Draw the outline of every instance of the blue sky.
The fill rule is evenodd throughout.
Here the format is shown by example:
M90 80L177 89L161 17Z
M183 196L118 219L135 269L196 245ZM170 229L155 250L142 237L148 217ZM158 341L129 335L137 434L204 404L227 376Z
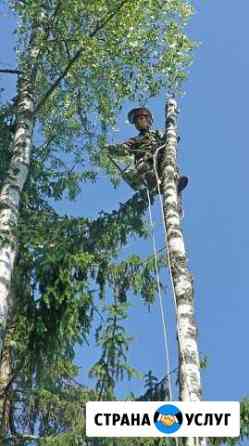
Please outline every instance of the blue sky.
M249 394L248 384L249 366L247 343L247 329L249 309L249 264L248 260L249 242L248 229L249 225L248 184L247 174L249 162L247 135L249 61L248 56L249 33L248 29L249 3L245 1L210 0L197 3L197 12L188 28L191 36L202 43L196 54L185 89L186 94L180 103L179 132L182 138L179 148L179 160L182 171L190 177L190 184L184 196L185 217L183 227L190 269L194 274L196 313L199 330L199 349L208 359L208 367L202 374L204 400L238 400ZM151 369L159 378L164 374L163 341L158 303L149 314L142 304L138 304L135 299L129 316L128 327L135 339L129 355L132 364L145 372ZM126 184L114 191L106 179L102 177L97 185L84 187L76 204L65 202L61 210L72 214L93 216L102 209L111 211L133 194ZM14 66L13 39L10 35L13 23L7 16L0 16L1 67ZM169 332L172 369L176 364L176 339L172 301L169 287L165 298ZM93 348L78 352L77 361L81 366L81 380L85 379L88 367L97 351ZM113 140L121 141L134 134L133 128L125 122L128 109L127 104L120 118L120 131L113 134ZM155 119L155 126L162 129L164 120L163 109L165 99L163 95L150 103ZM152 245L149 240L145 242L134 242L127 249L127 253L152 254ZM120 396L136 390L142 391L142 383L124 383L119 386ZM158 208L156 203L152 211L157 222L158 247L163 246ZM14 77L0 77L0 83L7 88L10 95L14 92ZM166 275L164 282L169 283Z

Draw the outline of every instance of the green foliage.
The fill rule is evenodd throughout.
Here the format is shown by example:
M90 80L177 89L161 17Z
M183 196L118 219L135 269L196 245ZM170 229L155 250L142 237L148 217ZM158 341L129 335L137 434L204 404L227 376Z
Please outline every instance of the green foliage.
M114 304L107 306L108 317L104 324L99 326L96 335L96 341L98 346L101 346L102 350L101 358L99 360L92 368L89 376L97 379L96 391L97 389L100 399L114 399L114 391L115 385L118 380L123 380L125 375L126 375L128 379L139 376L137 372L127 364L127 355L129 344L132 339L126 333L125 328L119 323L123 320L127 318L127 312L128 306L125 304Z
M22 430L27 419L42 426L40 437L50 444L78 438L78 432L74 425L72 432L57 436L58 431L48 429L47 410L43 397L47 395L48 403L52 398L51 391L60 401L60 395L66 383L77 375L78 369L73 364L75 343L86 343L96 314L102 314L103 321L107 310L106 322L97 327L96 340L102 351L101 358L92 369L91 375L96 381L96 399L114 396L115 386L118 380L127 377L137 376L137 372L128 363L127 355L130 339L122 326L122 320L126 318L128 306L123 301L129 300L129 291L133 291L148 303L152 302L156 291L153 258L141 259L136 255L119 262L118 258L119 250L129 242L129 235L147 236L148 231L144 224L144 214L146 210L146 203L142 194L137 194L110 214L102 212L96 219L64 217L58 215L40 196L38 187L34 188L28 180L23 196L18 234L20 254L17 259L14 278L16 302L15 333L12 344L15 361L15 368L18 372L15 383L23 394L23 419L13 417L16 428ZM15 392L12 397L14 414L19 401ZM25 394L29 400L34 394L36 411L28 404ZM66 430L65 412L60 420L60 427ZM103 299L114 299L115 304L104 306ZM51 417L55 416L56 405L53 399Z
M38 164L38 174L43 176L43 191L50 194L53 198L60 199L65 189L72 199L79 191L79 182L94 181L100 166L109 174L113 174L113 169L109 161L100 157L98 146L115 122L124 100L144 102L166 88L176 92L181 89L182 80L186 77L186 69L190 63L193 44L184 32L184 27L193 13L191 2L186 0L171 0L161 3L156 0L95 0L86 4L76 0L69 3L39 0L28 2L10 2L19 19L18 34L18 56L20 68L25 69L30 60L29 48L30 30L35 26L35 36L32 44L36 46L36 59L37 67L35 87L37 110L36 118L43 141L40 147L35 149L34 162L38 151L42 156L42 165L46 162L47 171L42 173ZM60 178L55 176L59 168Z

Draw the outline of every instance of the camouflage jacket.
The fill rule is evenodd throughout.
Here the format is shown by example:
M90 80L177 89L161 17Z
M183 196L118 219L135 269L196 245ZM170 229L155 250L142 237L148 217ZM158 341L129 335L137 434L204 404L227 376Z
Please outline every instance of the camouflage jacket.
M108 145L108 150L111 155L115 157L124 157L128 155L134 155L135 165L142 159L145 159L147 154L152 155L158 147L165 143L165 137L161 131L157 130L149 130L145 132L140 132L137 136L132 138L126 142L120 143L121 144Z

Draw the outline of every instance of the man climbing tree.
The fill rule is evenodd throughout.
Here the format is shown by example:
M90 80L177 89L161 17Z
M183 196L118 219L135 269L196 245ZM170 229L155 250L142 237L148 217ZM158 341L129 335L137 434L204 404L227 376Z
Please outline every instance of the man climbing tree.
M147 186L150 190L157 191L156 178L154 170L153 156L157 154L157 165L159 177L160 179L162 175L162 158L163 148L165 147L166 139L164 134L158 130L152 130L153 117L149 109L142 107L131 109L128 115L128 119L131 124L134 124L139 133L138 135L120 144L108 145L107 148L111 156L124 158L126 156L132 155L133 159L133 167L124 170L124 176L129 185L136 190L142 187ZM181 176L178 170L178 194L180 195L187 185L189 179L185 176ZM162 150L157 151L161 146Z

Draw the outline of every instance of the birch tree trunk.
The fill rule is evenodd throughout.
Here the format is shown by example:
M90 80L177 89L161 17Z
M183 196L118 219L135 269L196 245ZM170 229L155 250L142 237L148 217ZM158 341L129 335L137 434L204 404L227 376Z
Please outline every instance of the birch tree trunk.
M176 159L177 151L177 102L173 99L169 99L166 108L166 148L164 156L164 171L162 189L163 199L164 215L167 233L167 241L170 273L173 285L176 310L177 331L179 354L180 401L199 401L201 397L200 365L197 341L197 327L194 318L194 302L193 281L192 276L188 269L184 241L179 212L177 188L178 176ZM185 444L191 446L197 444L193 438L187 438Z
M0 194L0 331L0 350L1 354L0 361L0 439L2 443L9 428L10 400L8 395L9 385L12 379L11 340L13 331L11 327L14 308L14 304L11 289L11 285L15 260L17 253L17 246L16 231L18 222L21 194L28 175L30 165L32 141L34 100L33 102L33 81L32 70L28 69L25 77L20 79L18 87L18 98L16 106L16 129L13 144L13 154L7 176L3 184ZM7 322L10 327L7 327Z
M33 115L34 105L34 72L30 61L24 68L25 72L20 78L18 82L17 100L16 107L16 129L13 144L13 153L7 176L3 184L0 194L0 328L1 332L0 347L1 352L3 342L5 329L9 311L11 304L10 296L11 282L17 250L16 230L18 222L20 200L22 191L27 178L30 166L32 142L32 136L34 121Z

